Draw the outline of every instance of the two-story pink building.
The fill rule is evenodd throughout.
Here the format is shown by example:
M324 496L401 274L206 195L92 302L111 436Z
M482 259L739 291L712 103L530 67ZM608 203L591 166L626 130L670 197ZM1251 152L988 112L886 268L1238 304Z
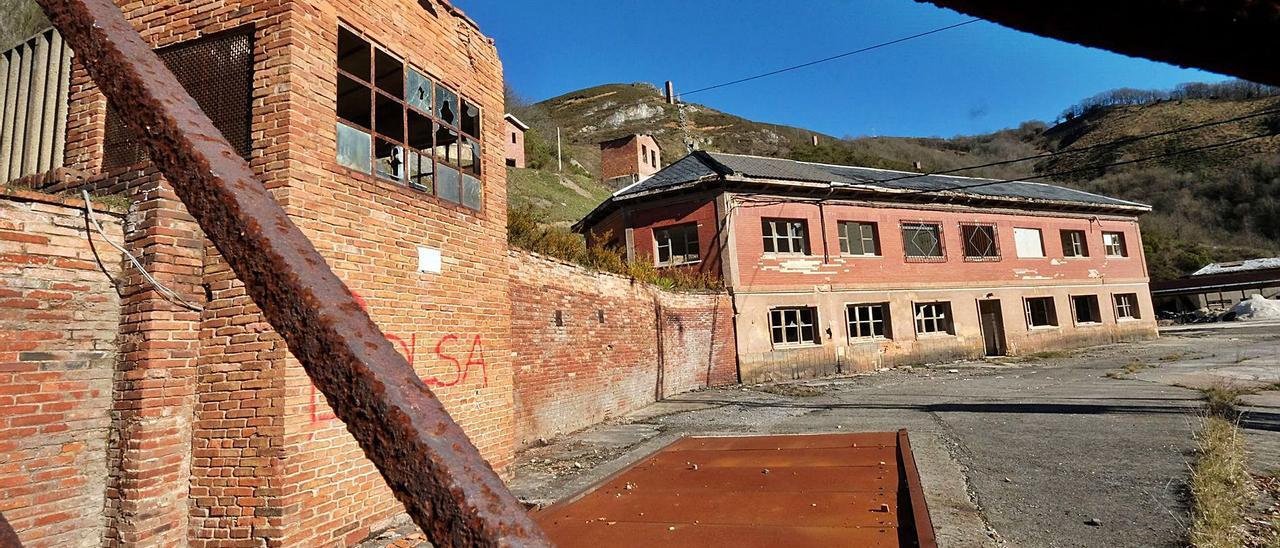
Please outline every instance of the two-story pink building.
M1149 206L1046 184L941 176L697 151L607 199L575 227L590 235L607 234L634 259L654 261L657 266L718 273L734 296L740 374L743 382L810 376L904 364L996 355L1015 355L1157 335L1137 219Z

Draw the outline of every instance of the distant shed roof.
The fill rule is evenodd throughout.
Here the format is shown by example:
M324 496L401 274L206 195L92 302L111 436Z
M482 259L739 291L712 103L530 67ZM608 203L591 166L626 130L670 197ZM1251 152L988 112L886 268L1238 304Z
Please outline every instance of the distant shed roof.
M1215 263L1206 266L1191 274L1191 276L1200 276L1236 272L1241 272L1272 269L1280 269L1280 257L1274 258L1262 258L1231 262Z

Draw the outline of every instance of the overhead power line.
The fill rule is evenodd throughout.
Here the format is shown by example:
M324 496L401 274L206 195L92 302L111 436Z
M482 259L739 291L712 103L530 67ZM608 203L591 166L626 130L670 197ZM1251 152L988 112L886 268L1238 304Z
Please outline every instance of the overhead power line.
M823 63L874 50L915 39L935 34L981 21L981 19L975 18L958 23L907 36L827 57L735 80L700 88L681 94L685 96L759 79Z
M1235 117L1196 124L1148 134L1121 138L1096 144L1065 149L1012 159L992 162L933 172L905 175L880 181L878 182L889 182L938 175L945 175L989 167L993 167L1049 158L1104 148L1124 145L1145 140L1205 129L1218 126L1270 115L1280 115L1280 109L1272 109Z
M1273 131L1265 134L1248 136L1227 141L1172 151L1128 160L1092 165L1066 170L1052 172L1028 177L984 181L972 184L951 186L946 188L913 190L906 194L923 194L963 190L1006 183L1022 182L1040 179L1093 171L1099 169L1134 164L1174 156L1218 148L1237 145L1248 141L1280 135L1280 132ZM873 184L878 184L900 179L879 180ZM916 175L909 178L922 176Z

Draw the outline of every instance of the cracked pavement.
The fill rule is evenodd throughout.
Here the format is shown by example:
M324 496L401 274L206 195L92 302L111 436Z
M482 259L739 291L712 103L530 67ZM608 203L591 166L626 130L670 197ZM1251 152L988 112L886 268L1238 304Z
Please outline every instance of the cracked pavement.
M574 494L685 434L770 434L909 430L940 546L1185 546L1189 512L1186 483L1192 452L1192 434L1201 408L1200 392L1177 385L1198 387L1219 382L1263 387L1280 381L1280 326L1262 325L1237 328L1179 331L1150 342L1117 344L1081 350L1066 356L958 363L795 382L813 390L780 390L768 387L730 387L679 395L624 417L520 453L510 485L520 499L540 505ZM1254 468L1269 471L1280 466L1280 392L1263 392L1248 399L1243 425L1254 453ZM1124 367L1135 362L1149 367L1125 374Z

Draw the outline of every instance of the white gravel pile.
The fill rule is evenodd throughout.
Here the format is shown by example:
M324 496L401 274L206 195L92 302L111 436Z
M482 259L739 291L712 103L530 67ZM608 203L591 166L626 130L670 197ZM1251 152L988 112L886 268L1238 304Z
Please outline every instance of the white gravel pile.
M1259 295L1253 295L1250 299L1243 301L1235 306L1231 311L1237 320L1280 320L1280 300L1275 300L1267 299Z

